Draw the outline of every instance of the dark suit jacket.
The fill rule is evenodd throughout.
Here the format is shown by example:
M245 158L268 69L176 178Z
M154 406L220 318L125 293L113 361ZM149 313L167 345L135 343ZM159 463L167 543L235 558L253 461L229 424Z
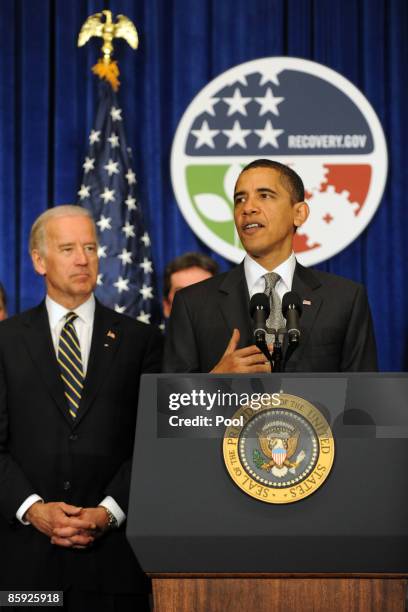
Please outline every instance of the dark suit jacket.
M110 592L136 592L142 587L142 574L125 537L125 526L107 533L87 550L71 550L51 545L49 539L31 526L25 526L15 519L16 510L29 495L37 493L46 501L62 501L85 507L95 507L107 495L111 495L126 513L127 508L140 374L144 372L158 372L160 366L162 342L160 331L104 307L97 303L89 362L78 417L74 422L69 415L51 337L45 303L38 307L0 323L0 587L61 589L73 584L86 589Z
M304 372L375 371L377 367L376 350L371 317L367 297L363 286L344 278L306 268L297 263L294 276L292 290L298 293L302 301L309 301L310 305L304 304L301 319L301 338L299 346L287 362L286 371ZM163 369L167 372L208 372L215 366L222 356L231 337L234 328L239 328L241 336L239 348L253 344L252 324L249 313L249 296L242 264L229 272L188 287L176 293L168 328Z

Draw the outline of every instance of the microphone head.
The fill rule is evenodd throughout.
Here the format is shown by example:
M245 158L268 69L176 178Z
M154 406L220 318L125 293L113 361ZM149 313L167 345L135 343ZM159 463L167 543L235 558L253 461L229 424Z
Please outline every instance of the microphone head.
M255 293L252 297L250 301L250 314L252 318L256 310L261 310L265 311L265 317L268 318L270 313L270 305L268 297L264 293L260 292L261 293Z
M303 308L302 306L302 302L298 294L294 290L286 293L283 297L282 302L282 313L285 318L287 318L287 312L290 307L297 310L299 317L302 313Z

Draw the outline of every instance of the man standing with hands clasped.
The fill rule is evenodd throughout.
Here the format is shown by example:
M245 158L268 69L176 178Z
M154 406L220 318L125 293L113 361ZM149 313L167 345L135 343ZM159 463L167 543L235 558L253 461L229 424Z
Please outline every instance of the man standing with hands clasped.
M238 234L247 253L242 263L235 269L177 292L173 305L165 347L164 370L168 372L203 372L224 373L234 372L261 373L270 371L270 366L261 352L254 344L249 307L250 296L262 291L268 295L271 306L270 327L276 329L286 326L281 311L281 299L286 292L294 290L299 296L304 309L300 319L301 336L299 345L287 361L286 370L303 372L370 371L377 369L376 349L368 300L363 286L344 278L304 267L296 261L292 246L294 233L308 218L309 208L304 199L304 187L301 179L292 169L280 163L264 159L259 159L247 165L239 175L234 192L234 219Z
M84 610L121 610L148 609L143 576L125 537L124 525L126 518L140 374L159 371L161 356L161 335L157 330L104 307L93 296L98 271L97 242L94 222L87 210L77 206L60 206L44 212L32 226L30 249L35 271L44 277L47 291L45 301L35 308L5 321L0 327L0 589L64 590L64 609L80 612Z

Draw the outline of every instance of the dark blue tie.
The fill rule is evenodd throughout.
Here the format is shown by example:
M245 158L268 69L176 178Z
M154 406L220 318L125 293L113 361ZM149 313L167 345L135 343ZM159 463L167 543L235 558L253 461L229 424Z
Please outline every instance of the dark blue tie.
M61 331L59 341L57 359L59 364L70 415L74 419L76 418L80 403L82 393L84 378L80 346L77 334L73 323L77 316L73 311L66 314L66 321Z

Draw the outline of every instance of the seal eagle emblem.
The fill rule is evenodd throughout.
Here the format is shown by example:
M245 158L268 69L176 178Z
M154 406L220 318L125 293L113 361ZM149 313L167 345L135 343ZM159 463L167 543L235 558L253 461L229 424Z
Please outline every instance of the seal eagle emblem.
M234 414L234 418L241 418L242 427L228 427L224 435L223 448L224 461L229 474L237 486L249 495L265 502L279 504L299 501L309 496L325 482L332 468L334 457L334 439L329 425L323 414L310 402L297 396L280 393L280 406L265 405L255 412L250 406L243 406Z

